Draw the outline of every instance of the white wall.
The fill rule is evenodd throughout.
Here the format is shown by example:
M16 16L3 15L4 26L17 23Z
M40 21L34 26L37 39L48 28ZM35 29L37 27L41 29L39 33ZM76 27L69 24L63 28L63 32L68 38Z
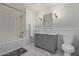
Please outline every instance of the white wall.
M9 41L20 40L18 39L19 37L19 33L23 30L25 32L25 26L24 27L22 27L25 23L24 24L22 23L22 25L21 25L21 22L19 16L23 15L24 18L23 19L23 22L25 22L26 19L25 19L25 17L23 13L21 13L15 10L14 10L10 8L2 5L0 5L0 43L4 43ZM22 28L21 27L22 27Z
M60 31L60 30L63 30L64 32L67 32L68 31L69 32L71 30L71 33L72 31L76 31L75 35L76 34L76 37L78 41L79 39L78 39L79 37L78 37L78 34L79 34L79 26L78 25L79 25L79 4L58 4L59 5L51 6L51 8L47 10L44 10L42 12L39 12L39 14L38 15L45 14L45 13L50 13L50 12L54 14L55 11L58 16L58 18L57 19L54 18L53 20L55 21L53 22L54 23L52 27L52 29L49 30L49 29L46 32L48 31L48 32L53 32L53 28L54 30L56 29L58 31L59 30ZM38 18L38 24L36 24L37 27L39 27L38 29L41 29L42 32L42 29L40 27L43 25L41 23ZM37 31L39 31L37 30ZM54 15L53 16L54 16ZM69 30L69 31L68 30Z
M57 16L58 14L58 18L53 20L56 22L54 23L54 27L52 28L79 28L78 24L79 26L79 19L78 21L79 17L78 14L79 16L79 4L67 4L63 5L65 4L59 4L61 5L56 5L51 7L51 9L48 9L48 11L45 10L45 11L38 13L40 14L44 13L44 14L48 12L50 12L54 13L56 11ZM39 21L39 23L40 23L40 22Z
M79 17L78 14L79 16L79 4L69 4L67 5L66 5L58 9L57 11L56 7L54 11L53 9L53 13L55 10L58 15L58 18L55 23L55 28L79 28L78 24L79 26L79 19L78 21Z
M37 17L35 12L34 14L34 11L28 8L26 10L26 20L27 24L26 22L27 31L29 32L29 26L27 25L30 25L30 36L34 36L35 23Z

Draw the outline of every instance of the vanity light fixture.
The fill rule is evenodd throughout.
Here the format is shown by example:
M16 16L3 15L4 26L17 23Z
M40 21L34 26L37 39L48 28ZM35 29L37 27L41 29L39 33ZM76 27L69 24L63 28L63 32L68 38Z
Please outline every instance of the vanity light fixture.
M55 18L57 18L58 17L57 12L56 14L56 10L54 14Z
M42 22L42 18L40 17L39 18Z

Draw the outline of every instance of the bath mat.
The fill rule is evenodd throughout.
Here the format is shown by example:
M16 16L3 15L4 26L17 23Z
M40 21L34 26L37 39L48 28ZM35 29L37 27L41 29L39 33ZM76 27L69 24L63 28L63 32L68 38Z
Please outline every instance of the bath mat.
M17 49L13 51L3 55L1 56L19 56L26 52L27 52L27 50L23 48L18 48L20 49Z

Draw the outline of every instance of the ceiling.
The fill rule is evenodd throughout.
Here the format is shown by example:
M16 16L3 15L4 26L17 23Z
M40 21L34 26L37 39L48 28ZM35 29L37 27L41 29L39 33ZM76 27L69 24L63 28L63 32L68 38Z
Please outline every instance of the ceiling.
M56 8L57 7L67 5L63 3L27 3L26 6L27 7L32 9L33 10L38 13L39 12L52 9L52 8Z
M43 4L43 3L6 3L6 5L9 5L9 6L16 8L24 12L26 11L26 8L29 8L37 13L47 9L51 7L49 7L49 4L46 4L45 3ZM51 4L50 5L51 5Z
M55 6L57 4L53 3L5 3L10 6L18 9L24 12L26 11L26 8L30 8L31 9L37 13L38 13L42 11L49 9Z
M7 3L5 4L15 8L20 10L24 12L26 11L26 4L24 3Z
M27 5L26 3L26 7L31 9L36 12L37 12L37 13L47 9L49 8L45 5L40 3L34 3L36 4L32 3L28 3Z
M48 10L54 8L58 7L57 8L68 4L66 3L6 3L6 4L16 8L24 12L26 11L26 8L29 8L37 13L38 13L42 11Z

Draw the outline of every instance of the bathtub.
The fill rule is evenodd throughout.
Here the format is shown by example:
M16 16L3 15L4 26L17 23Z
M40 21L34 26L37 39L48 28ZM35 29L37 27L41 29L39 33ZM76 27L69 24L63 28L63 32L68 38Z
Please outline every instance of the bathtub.
M10 41L2 43L0 43L0 55L2 55L10 52L17 49L29 44L30 44L30 40L25 38L21 39L15 40L14 41Z

